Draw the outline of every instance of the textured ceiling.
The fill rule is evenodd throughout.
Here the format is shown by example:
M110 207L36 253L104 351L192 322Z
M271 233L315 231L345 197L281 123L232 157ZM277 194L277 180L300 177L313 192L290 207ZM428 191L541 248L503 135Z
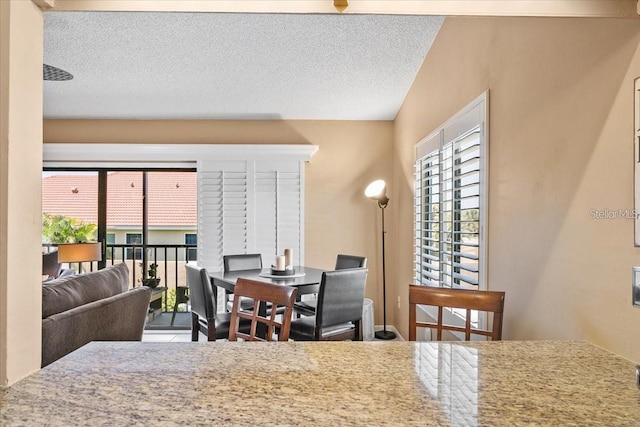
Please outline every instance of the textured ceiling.
M44 81L44 118L199 119L315 119L338 120L389 120L395 117L444 19L435 16L277 14L103 12L47 12L45 16L44 62L69 72L75 77L69 81Z

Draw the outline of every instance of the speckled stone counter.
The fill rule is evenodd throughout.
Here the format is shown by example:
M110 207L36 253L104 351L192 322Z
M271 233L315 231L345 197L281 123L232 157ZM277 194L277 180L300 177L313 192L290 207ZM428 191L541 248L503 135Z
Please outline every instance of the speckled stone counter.
M557 425L640 425L640 391L635 384L635 364L586 342L550 341L463 343L418 343L395 342L286 343L92 343L61 359L0 393L0 426L28 426L111 425L115 426L204 425L359 425L482 426Z

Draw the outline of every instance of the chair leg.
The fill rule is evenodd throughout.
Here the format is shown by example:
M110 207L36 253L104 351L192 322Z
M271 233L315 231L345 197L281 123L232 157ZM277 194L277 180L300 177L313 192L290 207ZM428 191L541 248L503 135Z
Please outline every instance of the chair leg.
M173 312L171 322L171 326L173 326L179 305L183 303L187 305L187 312L188 310L188 304L189 298L187 294L188 288L179 285L176 289L175 300L173 308Z
M215 319L208 319L207 326L207 333L208 341L216 341L216 336Z
M227 307L229 306L230 296L231 293L227 290L225 288L224 293L224 308L225 312L230 312L231 310Z
M175 304L174 302L173 311L173 312L170 325L173 327L176 314L178 308L178 304L177 299Z
M294 313L295 319L299 319L301 316L301 314L297 311L294 308ZM297 295L296 298L296 302L301 302L302 300L301 295Z
M198 317L199 317L197 314L192 312L191 314L191 318L192 322L191 329L192 333L191 334L191 342L195 342L199 341L199 321Z

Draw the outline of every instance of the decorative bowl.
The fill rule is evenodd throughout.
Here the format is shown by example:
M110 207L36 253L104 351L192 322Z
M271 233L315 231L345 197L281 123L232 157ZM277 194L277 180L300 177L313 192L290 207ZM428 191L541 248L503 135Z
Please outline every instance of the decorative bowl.
M277 270L273 268L271 268L271 274L275 276L290 276L295 275L295 271L294 269L284 270Z

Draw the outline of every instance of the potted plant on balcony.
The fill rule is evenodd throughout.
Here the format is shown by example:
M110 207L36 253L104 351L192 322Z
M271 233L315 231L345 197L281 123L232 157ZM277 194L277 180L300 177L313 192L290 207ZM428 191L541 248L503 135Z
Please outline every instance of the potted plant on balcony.
M159 284L161 279L157 277L157 269L158 265L155 263L153 263L149 265L148 272L148 276L147 278L142 280L143 285L152 288L156 288Z

